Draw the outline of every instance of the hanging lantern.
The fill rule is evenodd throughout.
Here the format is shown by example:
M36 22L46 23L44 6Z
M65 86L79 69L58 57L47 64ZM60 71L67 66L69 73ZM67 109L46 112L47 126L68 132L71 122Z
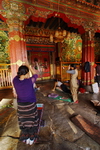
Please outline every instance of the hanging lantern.
M54 34L50 34L50 42L55 42L55 43L59 42L63 42L65 37L66 39L67 37L67 31L66 30L62 30L60 26L58 29L58 30L55 31L54 36L52 35Z
M62 30L60 26L57 31L56 29L54 36L55 35L53 38L55 43L60 42L62 43L64 40L65 37L66 39L67 35L67 31L66 30Z
M59 6L60 0L59 0L58 7L58 13L55 14L55 17L58 17L58 26L59 26L57 30L55 31L54 36L52 35L50 35L50 42L55 42L55 43L59 42L63 42L65 40L63 39L67 37L67 31L66 30L62 30L60 26L60 19Z

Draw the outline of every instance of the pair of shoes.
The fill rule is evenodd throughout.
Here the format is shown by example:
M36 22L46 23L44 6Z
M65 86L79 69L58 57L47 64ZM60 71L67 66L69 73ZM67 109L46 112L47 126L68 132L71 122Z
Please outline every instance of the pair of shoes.
M32 141L29 137L26 141L26 144L32 145L34 142L34 138Z

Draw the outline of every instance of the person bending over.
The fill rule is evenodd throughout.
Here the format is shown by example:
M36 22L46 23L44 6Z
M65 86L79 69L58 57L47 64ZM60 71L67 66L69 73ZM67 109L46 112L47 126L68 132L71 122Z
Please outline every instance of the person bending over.
M66 93L72 94L71 93L70 89L68 89L68 87L67 83L62 83L62 82L55 79L54 82L55 80L54 85L54 86L52 90L53 91L55 91L56 88Z

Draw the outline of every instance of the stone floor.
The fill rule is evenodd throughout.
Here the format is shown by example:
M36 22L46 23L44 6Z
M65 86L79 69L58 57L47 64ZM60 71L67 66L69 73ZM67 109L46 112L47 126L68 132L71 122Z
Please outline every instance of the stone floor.
M100 94L86 93L82 94L78 94L79 99L79 103L77 104L73 104L73 103L60 100L56 100L48 97L48 94L53 92L52 91L53 85L55 83L51 82L44 82L40 83L36 83L40 86L40 90L36 92L37 102L38 103L43 103L44 105L43 114L42 119L44 123L44 125L40 127L39 138L39 139L38 143L31 145L31 146L21 142L16 138L19 137L20 131L18 126L17 115L15 107L10 107L7 103L7 107L5 104L5 107L1 107L0 112L0 136L1 134L0 143L0 150L52 150L100 150L100 145L90 137L71 121L70 117L76 114L80 114L81 115L92 123L99 127L100 127L100 117L97 113L97 108L94 107L90 100L98 99L99 101L100 95ZM10 99L10 104L14 103L13 102L13 98L12 89L8 89L10 90L1 90L0 93L0 99L2 103L2 99L6 101ZM69 97L69 95L63 92L56 90L56 91L52 93L57 93L59 96L63 96L67 98Z

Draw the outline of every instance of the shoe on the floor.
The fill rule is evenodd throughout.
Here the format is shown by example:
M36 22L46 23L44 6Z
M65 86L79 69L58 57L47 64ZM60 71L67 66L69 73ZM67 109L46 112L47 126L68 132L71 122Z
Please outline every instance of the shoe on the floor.
M21 141L24 143L26 143L26 140Z
M38 138L35 138L34 141L34 143L37 143Z
M40 87L38 87L37 89L39 92L40 88Z
M79 102L78 100L73 103L77 104L79 103Z
M73 102L75 101L70 102L73 104L78 104L79 103L78 99L77 101Z
M26 144L30 144L30 139L29 137L26 141Z
M32 140L30 140L29 145L32 145L34 143L34 139Z

